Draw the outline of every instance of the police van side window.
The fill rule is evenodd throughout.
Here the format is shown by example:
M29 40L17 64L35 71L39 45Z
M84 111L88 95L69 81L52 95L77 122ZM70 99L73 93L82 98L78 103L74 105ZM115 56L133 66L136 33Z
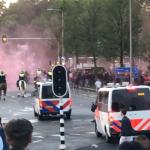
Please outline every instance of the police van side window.
M116 90L113 91L112 98L112 111L118 112L123 108L127 109L129 111L133 111L146 110L150 110L150 90L147 88L138 88L136 89L137 88L129 90L128 89Z
M102 92L99 92L96 100L97 105L99 110L101 110L102 102Z
M102 110L103 112L107 112L108 110L108 94L110 93L106 92L103 92L102 95Z
M33 92L35 93L33 93L36 98L39 98L40 94L40 87L38 87L36 91Z

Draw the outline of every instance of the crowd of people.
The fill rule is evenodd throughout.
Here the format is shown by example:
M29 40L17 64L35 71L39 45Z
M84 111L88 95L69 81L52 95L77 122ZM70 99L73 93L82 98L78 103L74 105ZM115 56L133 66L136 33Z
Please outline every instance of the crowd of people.
M129 76L130 74L127 75L122 78L117 77L115 73L111 71L108 71L104 70L100 72L96 72L96 73L89 70L72 70L68 72L68 75L70 83L74 88L84 87L88 88L89 87L95 87L95 83L96 81L100 81L101 83L101 85L106 85L107 83L114 82L114 83L129 82L130 80L130 76ZM140 71L137 79L136 77L134 80L134 84L138 85L142 85L146 84L144 82L144 76Z

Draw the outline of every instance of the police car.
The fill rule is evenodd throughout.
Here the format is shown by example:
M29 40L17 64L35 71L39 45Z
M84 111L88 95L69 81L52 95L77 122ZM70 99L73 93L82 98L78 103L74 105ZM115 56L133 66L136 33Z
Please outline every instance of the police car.
M96 100L95 119L95 132L98 137L105 136L105 141L109 143L113 141L113 139L119 136L121 131L121 119L122 119L120 111L122 109L127 109L127 115L129 118L131 122L133 129L138 133L143 132L144 130L145 133L150 131L150 88L147 86L132 86L130 85L126 86L122 86L110 85L112 86L108 86L101 88L98 92L97 98Z
M38 85L38 87L34 102L34 115L38 117L39 120L42 120L44 116L46 116L59 115L60 105L60 99L55 96L52 91L52 81L48 81L50 82L41 82L37 83ZM65 114L67 119L69 119L71 118L72 104L71 92L70 89L69 84L67 84L67 92L63 98L62 97L63 108L64 114Z

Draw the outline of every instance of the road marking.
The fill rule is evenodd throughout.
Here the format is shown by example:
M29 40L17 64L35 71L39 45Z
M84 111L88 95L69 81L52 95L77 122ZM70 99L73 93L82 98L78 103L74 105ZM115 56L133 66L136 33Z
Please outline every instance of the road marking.
M33 111L33 108L31 107L26 107L21 111Z
M56 137L60 137L60 135L58 134L54 134L50 136Z
M39 121L36 119L30 119L29 121L32 123L37 123Z
M98 146L99 145L95 144L90 145L94 148L98 148Z
M75 133L73 133L69 135L73 136L80 136L82 134Z
M92 135L96 133L94 132L84 132L87 134L91 134Z
M25 115L29 113L26 112L17 112L19 113L14 113L13 116Z
M37 143L42 141L44 140L37 140L35 141L31 142L33 143Z
M44 138L44 137L39 135L35 135L32 137L37 138L45 139Z
M80 126L79 127L75 127L72 129L81 129L86 127Z

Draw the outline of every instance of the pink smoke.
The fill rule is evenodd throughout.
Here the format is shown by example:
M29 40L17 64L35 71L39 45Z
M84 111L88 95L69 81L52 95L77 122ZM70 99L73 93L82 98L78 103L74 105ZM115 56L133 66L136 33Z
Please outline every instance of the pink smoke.
M9 40L8 38L8 42L4 44L1 44L0 49L0 70L3 70L7 75L8 90L13 88L16 87L16 81L18 80L18 76L21 70L26 71L30 74L31 82L36 73L37 68L40 68L44 70L48 70L50 60L52 62L56 61L57 57L57 44L56 40L51 41L41 40L23 40L25 41L17 40ZM33 30L29 29L27 33L23 32L23 30L19 32L18 29L16 33L18 32L21 33L18 37L40 37L41 34L38 33L38 34Z

